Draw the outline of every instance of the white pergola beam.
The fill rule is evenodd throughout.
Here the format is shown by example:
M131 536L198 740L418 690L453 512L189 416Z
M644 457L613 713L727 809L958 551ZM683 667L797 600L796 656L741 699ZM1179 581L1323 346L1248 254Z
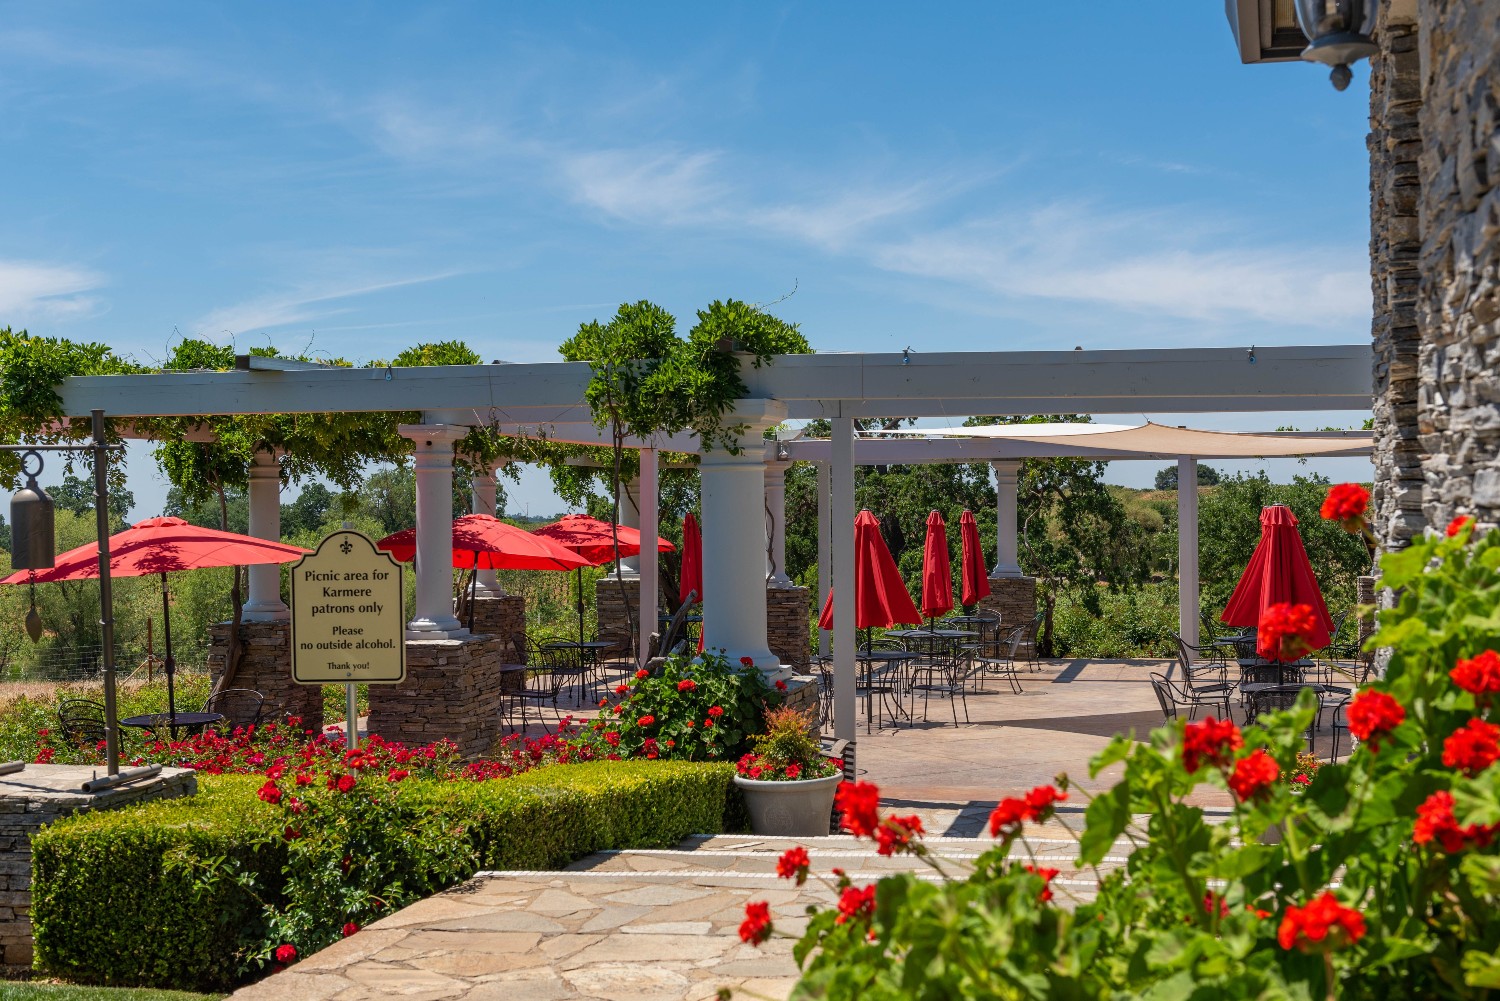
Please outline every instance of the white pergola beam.
M999 460L1029 458L1074 457L1113 461L1128 460L1177 461L1178 452L1142 452L1088 446L1082 443L1088 436L1079 434L1080 444L1049 442L1030 438L940 439L906 438L880 439L860 438L855 443L855 465L902 465L962 462L990 462ZM781 443L794 461L828 462L833 448L827 439L795 439ZM1345 450L1318 453L1317 457L1368 457L1373 452L1368 433L1360 432L1358 442ZM1202 459L1247 459L1242 455L1220 455L1205 453L1197 456Z

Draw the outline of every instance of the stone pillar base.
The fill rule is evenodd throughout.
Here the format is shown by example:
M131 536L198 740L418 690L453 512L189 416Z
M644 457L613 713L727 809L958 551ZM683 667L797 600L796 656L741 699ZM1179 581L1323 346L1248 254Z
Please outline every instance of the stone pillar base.
M654 614L645 624L640 621L640 580L627 578L622 587L612 576L598 579L596 586L597 640L613 644L600 654L604 657L628 656L632 650L630 623L635 622L636 634L644 639L661 628ZM630 611L627 621L627 603Z
M503 694L508 678L514 686L524 682L520 672L502 672L510 642L498 636L473 635L459 639L407 641L407 680L398 685L382 684L370 685L368 731L385 739L409 745L425 745L445 738L457 745L462 756L473 757L490 750L499 738Z
M1029 577L990 578L991 594L981 599L978 607L1000 613L1002 630L1029 623L1037 614L1036 579Z
M802 587L767 587L767 636L768 646L784 665L789 665L800 674L806 671L810 662L810 589Z
M229 687L255 690L265 696L267 706L276 709L275 718L278 723L288 716L301 718L301 728L320 734L323 724L323 686L298 684L292 680L289 621L243 622L240 628L242 653L238 668L230 679ZM230 622L212 624L208 663L211 679L216 685L224 670L228 651Z
M525 596L507 594L498 596L479 596L474 600L472 634L500 637L506 661L512 663L526 663L526 650L516 650L514 640L525 633Z

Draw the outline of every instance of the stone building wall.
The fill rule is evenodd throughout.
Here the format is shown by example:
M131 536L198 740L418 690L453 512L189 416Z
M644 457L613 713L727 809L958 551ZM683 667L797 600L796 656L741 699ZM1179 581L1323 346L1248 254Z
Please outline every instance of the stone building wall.
M1417 433L1419 331L1417 309L1421 241L1418 208L1421 189L1418 168L1421 144L1418 116L1421 106L1420 54L1413 9L1387 3L1381 5L1380 53L1371 60L1370 131L1367 142L1371 166L1370 190L1374 368L1374 448L1373 527L1387 549L1400 549L1422 529L1423 448Z
M1423 92L1420 113L1422 190L1419 205L1422 229L1417 315L1421 330L1418 425L1424 458L1425 487L1423 508L1428 526L1443 527L1455 514L1473 514L1483 527L1500 523L1500 186L1500 4L1478 0L1423 0L1418 4Z
M527 663L525 649L516 649L515 638L525 635L525 599L523 595L507 594L502 596L478 597L474 600L472 633L502 638L506 660L515 663Z
M1029 577L991 578L990 583L992 590L991 594L981 599L978 607L1000 613L1002 633L1012 627L1030 622L1037 612L1036 589L1036 579Z
M256 690L266 697L267 707L273 707L278 722L287 715L301 718L303 729L318 733L323 727L323 698L321 686L298 684L292 680L290 653L290 621L242 622L240 636L244 648L239 666L229 683L229 687ZM212 681L216 684L224 669L231 623L224 622L211 625L208 664Z
M489 750L500 737L504 693L524 683L524 670L505 671L510 643L497 636L478 635L454 640L407 641L407 679L399 684L370 685L368 731L386 739L419 746L442 739L452 740L464 756L471 757Z
M639 617L640 588L638 580L627 579L623 586L612 577L605 577L596 581L597 640L613 644L600 655L606 658L625 656L631 652L631 623L635 626L637 635L648 637L662 628L656 619L642 626ZM629 610L627 619L627 602Z
M811 658L810 635L810 590L804 587L767 588L767 638L769 648L783 663L792 667L800 674L807 670Z

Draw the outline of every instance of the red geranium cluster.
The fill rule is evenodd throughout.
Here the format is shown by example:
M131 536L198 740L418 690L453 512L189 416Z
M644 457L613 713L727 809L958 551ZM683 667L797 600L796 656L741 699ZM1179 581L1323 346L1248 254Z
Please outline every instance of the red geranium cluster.
M1413 841L1418 844L1426 844L1436 841L1446 853L1454 854L1470 847L1481 849L1488 847L1500 829L1500 824L1488 825L1472 824L1462 828L1458 825L1454 812L1455 800L1451 793L1441 789L1429 796L1417 809L1417 819L1413 834Z
M1326 891L1303 907L1289 906L1278 931L1278 941L1283 949L1296 948L1304 952L1325 952L1335 950L1358 941L1366 932L1365 920L1358 910L1341 905L1331 891Z
M870 885L863 888L847 886L843 889L837 905L839 915L834 919L838 925L858 920L867 922L872 919L875 911L876 895L876 885Z
M1486 650L1471 659L1458 659L1455 668L1449 672L1450 677L1459 688L1478 696L1486 696L1500 692L1500 654L1493 650Z
M1372 752L1378 752L1379 741L1394 731L1405 720L1405 711L1399 702L1386 693L1370 689L1364 689L1357 693L1351 701L1347 710L1348 731L1357 739L1368 744Z
M1257 652L1266 659L1287 662L1298 660L1314 648L1309 638L1318 628L1318 620L1312 607L1304 603L1283 603L1272 604L1263 612L1257 628Z
M861 781L851 783L846 781L840 784L836 792L835 808L841 812L841 826L856 837L868 837L873 835L880 822L878 810L879 804L879 789L875 784Z
M739 927L739 936L743 942L753 945L758 945L769 939L773 929L768 902L764 901L746 903L746 917Z
M875 838L877 842L877 853L883 856L890 856L897 853L911 850L913 838L920 838L924 833L922 822L916 814L903 817L892 816L885 818L875 831Z
M1466 515L1461 515L1452 519L1445 529L1445 535L1450 538L1457 536L1473 523L1474 519Z
M1442 760L1445 766L1458 769L1472 777L1483 771L1500 758L1500 726L1476 718L1457 730L1445 740Z
M1233 757L1233 752L1243 745L1243 738L1237 726L1230 720L1219 720L1210 715L1202 721L1187 724L1184 729L1182 743L1182 760L1187 773L1195 773L1203 761L1220 766L1227 765Z
M799 845L788 850L779 857L777 864L777 874L779 878L792 879L800 886L804 884L810 871L810 859L806 848Z
M1002 837L1008 840L1019 834L1025 822L1041 823L1050 818L1055 811L1055 803L1067 800L1067 794L1051 785L1034 787L1021 798L1009 797L1002 799L990 816L989 829L992 837Z
M1239 801L1245 802L1260 796L1276 782L1280 774L1280 770L1274 759L1262 748L1257 748L1250 754L1238 760L1228 780L1228 785Z
M1043 880L1043 888L1038 894L1038 900L1042 902L1050 902L1054 897L1054 893L1051 885L1053 880L1061 873L1059 869L1048 867L1038 867L1027 863L1024 868L1028 872L1038 876Z
M1370 492L1360 485L1353 483L1345 483L1331 487L1323 502L1320 512L1322 519L1336 521L1347 531L1358 534L1365 526L1365 516L1370 500Z

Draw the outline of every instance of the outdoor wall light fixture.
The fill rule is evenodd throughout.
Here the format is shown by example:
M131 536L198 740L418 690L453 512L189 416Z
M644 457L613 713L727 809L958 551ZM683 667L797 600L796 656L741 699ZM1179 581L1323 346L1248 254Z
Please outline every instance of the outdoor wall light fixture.
M1311 44L1300 54L1304 60L1323 63L1332 67L1330 78L1336 90L1344 91L1353 77L1348 64L1369 57L1379 49L1371 38L1380 0L1295 0L1295 10L1298 23Z

